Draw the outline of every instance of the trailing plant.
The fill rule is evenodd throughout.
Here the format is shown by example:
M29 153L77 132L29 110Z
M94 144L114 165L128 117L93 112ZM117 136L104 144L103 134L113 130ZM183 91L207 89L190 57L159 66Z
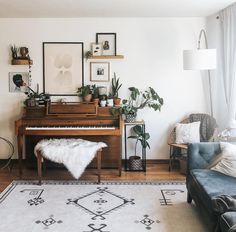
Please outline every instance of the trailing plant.
M85 58L88 59L92 57L93 55L91 51L87 51L86 53L85 51Z
M130 136L127 138L136 139L135 146L135 156L137 156L137 147L139 141L142 147L143 148L147 148L147 146L150 150L150 146L147 140L150 138L150 134L145 132L145 134L141 126L139 125L135 125L135 126L131 128L133 133L135 134Z

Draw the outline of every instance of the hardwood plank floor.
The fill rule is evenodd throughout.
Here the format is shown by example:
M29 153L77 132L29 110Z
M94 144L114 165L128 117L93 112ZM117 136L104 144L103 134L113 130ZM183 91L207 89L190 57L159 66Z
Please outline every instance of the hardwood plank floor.
M181 174L178 169L174 170L171 172L168 171L168 164L147 164L147 169L146 174L143 172L128 172L122 171L121 177L118 176L118 171L111 169L103 169L102 171L101 180L104 181L154 181L177 180L185 180L185 175ZM4 190L13 180L19 180L19 176L17 164L14 164L10 172L7 168L0 171L0 192ZM59 168L61 169L47 169L43 174L43 180L74 180L67 170ZM24 168L23 173L22 180L37 180L37 171L33 169L28 169ZM85 171L80 180L84 180L97 181L96 170L90 169Z

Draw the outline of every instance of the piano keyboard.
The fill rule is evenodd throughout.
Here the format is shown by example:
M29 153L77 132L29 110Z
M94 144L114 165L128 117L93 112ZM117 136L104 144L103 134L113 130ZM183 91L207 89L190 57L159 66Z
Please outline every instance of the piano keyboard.
M63 130L113 130L116 128L113 126L52 126L46 127L42 126L44 127L27 127L24 129L29 130L56 130L54 131Z

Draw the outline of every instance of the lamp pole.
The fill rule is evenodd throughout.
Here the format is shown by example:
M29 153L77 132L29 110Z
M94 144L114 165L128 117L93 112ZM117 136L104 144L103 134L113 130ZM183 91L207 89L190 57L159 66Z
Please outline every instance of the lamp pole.
M213 116L213 111L212 96L212 87L211 78L210 71L209 69L207 70L208 78L209 89L210 105L210 111L212 118ZM204 29L203 28L200 32L198 42L198 49L201 49L201 38L203 34L203 36L205 40L205 45L207 50L208 48L208 43L206 33Z

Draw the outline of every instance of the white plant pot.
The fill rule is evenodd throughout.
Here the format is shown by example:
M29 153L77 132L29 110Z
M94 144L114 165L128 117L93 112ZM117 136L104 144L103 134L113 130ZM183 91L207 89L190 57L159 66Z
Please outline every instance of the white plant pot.
M114 102L113 99L107 99L107 106L113 107L114 106Z
M101 107L105 107L107 102L105 101L107 100L101 100L100 103Z

